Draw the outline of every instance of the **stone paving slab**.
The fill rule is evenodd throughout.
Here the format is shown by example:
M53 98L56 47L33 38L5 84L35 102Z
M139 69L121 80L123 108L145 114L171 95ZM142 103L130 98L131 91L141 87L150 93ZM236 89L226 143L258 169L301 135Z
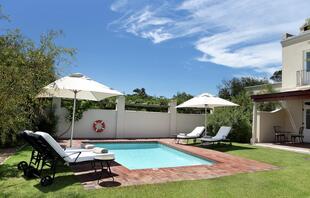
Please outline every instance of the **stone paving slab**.
M110 140L100 141L96 140L92 141L78 140L74 140L74 145L77 146L84 142L129 142L152 142L156 141L174 148L191 154L197 156L215 161L215 164L211 165L205 165L189 166L169 168L148 169L130 170L116 162L111 165L111 168L115 179L114 183L107 173L106 173L98 185L97 182L98 174L95 173L90 164L80 165L73 168L74 173L82 183L86 189L93 189L105 187L125 186L147 184L162 183L175 181L190 180L206 179L232 175L242 173L250 173L260 171L276 170L278 167L268 164L248 159L209 149L186 145L175 144L173 139L144 139L142 140ZM62 141L62 144L67 144L67 141Z
M296 144L283 144L265 143L256 143L255 145L257 146L269 148L278 149L288 151L299 153L306 154L310 154L310 144L308 143L300 144L302 143Z

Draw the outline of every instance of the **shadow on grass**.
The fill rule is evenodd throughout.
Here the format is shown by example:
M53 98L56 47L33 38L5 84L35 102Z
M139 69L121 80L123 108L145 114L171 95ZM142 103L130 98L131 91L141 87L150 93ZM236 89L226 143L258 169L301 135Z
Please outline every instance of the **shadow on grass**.
M49 186L44 187L40 185L40 180L37 181L39 182L33 186L44 193L54 192L62 189L66 187L71 186L75 184L79 184L82 182L96 182L97 185L98 175L102 173L89 172L91 173L85 173L77 176L73 175L62 175L58 176L56 175L54 180L52 184ZM116 181L102 181L102 180L107 179L111 179L111 177L106 173L100 178L101 182L98 184L103 187L114 187L121 186L121 183L120 183ZM117 176L117 174L113 174L113 176Z
M25 182L27 182L31 180L36 180L37 184L34 186L43 192L46 192L58 190L78 182L74 175L67 175L69 174L67 173L72 171L67 167L63 166L59 166L57 172L59 174L67 174L65 175L56 175L55 180L54 179L55 186L54 184L49 187L42 187L40 184L40 178L36 177L32 177L30 178L24 177L23 171L17 169L17 164L19 163L10 164L5 164L7 163L0 165L0 180L4 181L13 178L17 178L19 177L24 178ZM49 175L50 173L48 169L45 169L42 175ZM21 184L15 184L11 186L16 186Z
M232 144L233 145L225 144L218 144L202 145L200 144L195 146L202 148L210 149L222 152L226 152L240 150L249 150L256 149L256 148L244 146L239 146Z
M116 181L103 181L98 184L102 187L107 187L111 188L112 187L116 187L121 186L121 183Z
M20 174L19 170L17 169L17 165L13 164L15 165L6 164L2 164L1 166L0 164L0 180L3 180L7 178L18 177Z
M52 184L50 185L45 187L40 185L40 180L38 180L38 183L33 186L39 190L44 193L53 192L60 190L68 186L79 183L75 177L74 175L63 175L59 176L56 176Z
M13 177L21 177L23 174L23 170L18 170L17 166L19 162L18 163L10 164L4 164L0 165L0 179L10 178ZM71 170L67 167L63 166L59 166L57 173L64 173L71 172ZM45 168L43 171L43 175L44 174L49 172L49 170Z

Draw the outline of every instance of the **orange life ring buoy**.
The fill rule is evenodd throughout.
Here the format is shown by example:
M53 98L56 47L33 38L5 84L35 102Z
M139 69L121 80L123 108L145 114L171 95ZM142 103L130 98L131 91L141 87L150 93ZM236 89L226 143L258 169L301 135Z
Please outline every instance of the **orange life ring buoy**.
M105 123L101 120L97 120L93 122L93 130L98 133L99 132L103 132L105 128Z

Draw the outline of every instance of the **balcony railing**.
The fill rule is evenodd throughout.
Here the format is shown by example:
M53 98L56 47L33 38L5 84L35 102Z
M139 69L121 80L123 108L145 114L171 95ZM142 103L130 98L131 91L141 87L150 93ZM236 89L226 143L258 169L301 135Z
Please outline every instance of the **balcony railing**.
M297 87L298 86L310 85L310 71L302 70L300 70L296 72Z

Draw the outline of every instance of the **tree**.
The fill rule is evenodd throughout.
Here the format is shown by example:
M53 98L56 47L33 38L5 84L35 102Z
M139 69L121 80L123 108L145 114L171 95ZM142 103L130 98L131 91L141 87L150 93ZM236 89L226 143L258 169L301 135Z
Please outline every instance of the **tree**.
M176 101L178 105L194 97L190 94L185 93L187 92L177 92L177 94L175 95L173 95L172 99Z
M147 94L145 88L140 88L142 89L137 88L133 90L134 93L139 96L145 98L149 96Z
M249 142L251 137L252 110L252 101L249 94L245 88L248 86L252 86L265 84L264 92L272 92L272 87L268 83L267 79L258 79L250 77L244 77L240 78L234 78L230 80L221 82L223 83L219 87L219 91L218 96L227 99L241 106L237 107L230 107L216 108L213 114L208 117L208 132L215 134L222 125L232 126L232 130L229 136L232 141L241 142ZM276 103L268 103L259 105L259 109L264 110L272 110L276 107Z
M277 72L276 70L270 78L272 80L276 82L281 82L282 80L282 70L278 70Z
M240 94L241 93L246 91L245 88L249 86L253 86L257 85L268 84L268 80L266 79L261 79L250 77L245 77L237 78L235 77L230 80L226 80L222 81L222 84L218 86L219 90L218 94L220 98L228 99L228 100Z
M54 40L61 33L53 31L41 36L39 46L32 41L24 37L18 30L7 32L0 37L0 107L0 145L15 144L17 133L21 130L27 129L34 130L54 130L55 124L51 111L51 101L44 99L37 99L36 96L43 87L56 79L57 75L56 68L57 64L70 59L74 53L74 49L60 47L55 45ZM45 127L50 127L49 129Z

